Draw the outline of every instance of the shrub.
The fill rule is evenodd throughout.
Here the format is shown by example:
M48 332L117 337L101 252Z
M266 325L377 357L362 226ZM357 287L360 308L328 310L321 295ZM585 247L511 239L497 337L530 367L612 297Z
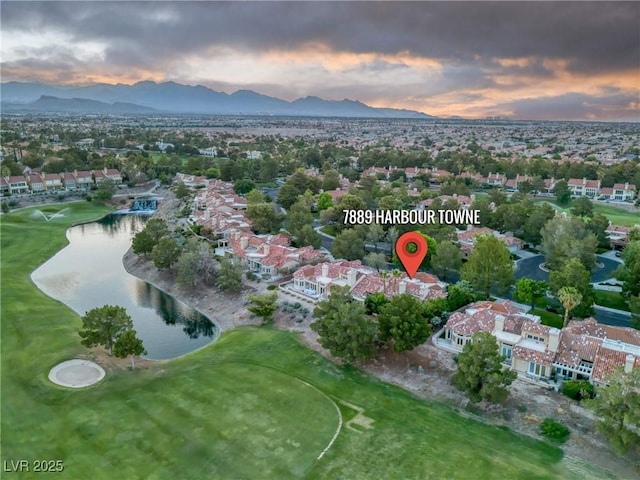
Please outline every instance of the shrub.
M523 413L527 411L527 409L526 405L522 404L519 404L517 408L518 408L518 411Z
M91 195L87 195L84 197L87 202L91 202L92 201L92 197Z
M8 213L9 211L9 204L8 206L7 202L2 202L1 207L1 209L3 213Z
M302 306L300 302L296 302L293 304L293 308L296 309L300 309Z
M550 440L557 443L564 443L570 437L570 432L568 428L562 423L550 418L545 418L542 422L540 426L540 434L541 434Z
M585 380L568 380L563 383L562 392L565 395L575 400L590 399L594 398L595 394L594 387L591 383Z
M246 274L246 278L249 280L255 281L257 278L256 274L255 273L251 271L247 271Z
M277 285L272 285L274 284L267 286L267 290L276 290L278 288Z

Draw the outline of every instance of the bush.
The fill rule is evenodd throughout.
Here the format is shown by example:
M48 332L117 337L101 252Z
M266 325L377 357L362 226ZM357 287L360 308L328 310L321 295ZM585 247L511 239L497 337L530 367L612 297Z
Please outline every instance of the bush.
M540 434L544 436L550 440L557 443L564 443L570 437L570 432L568 428L562 423L550 418L545 418L540 426Z
M92 201L92 197L91 195L87 195L84 197L87 202L91 202Z
M293 308L296 309L300 309L302 306L300 302L296 302L293 304Z
M279 287L276 285L272 285L274 284L267 286L267 290L275 290Z
M256 274L255 273L251 271L247 271L246 274L246 278L249 280L255 281L257 278Z
M565 395L575 400L590 399L594 398L595 394L594 387L591 383L585 380L568 380L563 383L562 392Z
M8 213L9 211L9 204L8 206L7 202L2 202L1 207L1 209L3 213Z

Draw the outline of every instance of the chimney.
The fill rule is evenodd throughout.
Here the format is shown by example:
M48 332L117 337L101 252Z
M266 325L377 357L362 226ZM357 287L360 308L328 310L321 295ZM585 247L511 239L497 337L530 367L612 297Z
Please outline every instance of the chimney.
M247 248L248 244L248 238L246 237L242 237L240 240L240 245L243 250Z
M559 344L559 342L560 330L556 328L551 328L549 331L548 350L555 352L557 351Z
M327 263L323 263L325 264L322 264L322 270L321 270L323 278L324 277L328 277L329 270L329 266Z
M351 287L355 286L356 281L356 277L357 273L355 269L349 269L347 273L347 284Z
M627 373L631 373L632 370L635 362L635 358L632 354L628 354L625 359L624 372Z
M503 315L496 315L495 320L495 329L493 329L497 332L501 332L504 330L504 326L505 318Z
M405 280L402 280L399 284L399 292L398 292L400 295L406 293L406 284Z
M475 202L476 198L475 194L471 194L470 197L472 203Z

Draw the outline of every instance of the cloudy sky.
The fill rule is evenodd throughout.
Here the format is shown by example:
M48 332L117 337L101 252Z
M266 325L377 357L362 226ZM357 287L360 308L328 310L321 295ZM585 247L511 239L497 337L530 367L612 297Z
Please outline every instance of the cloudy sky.
M57 84L126 83L148 80L199 84L230 93L242 87L289 100L311 95L333 100L356 99L371 105L413 109L440 116L458 115L475 118L498 114L520 119L575 119L640 121L640 2L348 2L258 2L223 3L219 2L1 2L1 80L40 81Z

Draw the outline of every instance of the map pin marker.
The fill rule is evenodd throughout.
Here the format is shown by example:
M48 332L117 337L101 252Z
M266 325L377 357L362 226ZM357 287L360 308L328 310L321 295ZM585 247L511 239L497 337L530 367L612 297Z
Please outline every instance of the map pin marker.
M428 251L428 245L424 236L418 232L407 232L400 236L396 242L396 253L410 278L414 277L420 265L426 256Z

